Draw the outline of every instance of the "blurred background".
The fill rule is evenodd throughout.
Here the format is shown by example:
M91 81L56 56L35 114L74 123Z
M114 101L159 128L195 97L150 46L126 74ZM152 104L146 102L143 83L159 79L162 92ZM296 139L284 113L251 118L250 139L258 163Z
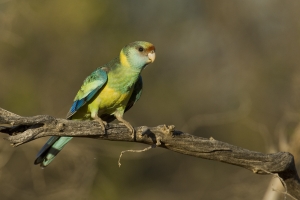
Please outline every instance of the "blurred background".
M142 98L130 111L125 114L125 118L135 126L147 125L174 124L178 130L203 137L210 137L255 151L270 153L280 151L288 151L294 154L299 170L300 114L300 1L258 0L233 1L165 0L138 1L96 0L54 0L48 1L26 0L0 0L0 107L20 115L29 116L46 114L61 118L65 117L77 92L85 78L95 69L117 56L124 45L137 40L149 41L156 46L157 60L143 71L144 88ZM123 155L121 169L117 164L120 152L127 149L143 149L147 145L76 138L69 143L50 166L43 170L33 164L36 154L48 138L43 138L13 149L5 140L0 140L0 195L2 200L69 199L123 199L127 200L174 199L282 199L283 195L271 190L283 191L280 184L270 176L256 175L244 169L226 164L182 155L163 149L157 148L141 153L128 153Z

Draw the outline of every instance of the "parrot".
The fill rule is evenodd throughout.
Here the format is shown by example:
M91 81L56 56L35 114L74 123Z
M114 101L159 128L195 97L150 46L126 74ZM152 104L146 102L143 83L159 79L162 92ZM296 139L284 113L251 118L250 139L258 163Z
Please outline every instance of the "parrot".
M123 47L118 57L99 67L88 76L84 81L80 89L75 97L72 105L66 117L69 120L94 120L98 122L105 133L105 126L110 122L116 119L122 123L134 134L134 129L130 123L123 119L123 114L127 111L140 99L143 85L141 74L142 70L149 64L154 62L155 58L155 48L153 44L143 41L135 41ZM49 165L56 156L73 137L68 137L52 136L41 149L38 153L34 162L34 164L39 164L43 168Z

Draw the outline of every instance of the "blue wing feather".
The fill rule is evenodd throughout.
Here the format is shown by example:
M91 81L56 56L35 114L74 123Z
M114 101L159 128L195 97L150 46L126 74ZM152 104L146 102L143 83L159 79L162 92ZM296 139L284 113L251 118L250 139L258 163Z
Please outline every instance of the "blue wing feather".
M81 100L77 100L73 103L71 108L69 112L70 113L74 114L84 103L84 99L79 99Z

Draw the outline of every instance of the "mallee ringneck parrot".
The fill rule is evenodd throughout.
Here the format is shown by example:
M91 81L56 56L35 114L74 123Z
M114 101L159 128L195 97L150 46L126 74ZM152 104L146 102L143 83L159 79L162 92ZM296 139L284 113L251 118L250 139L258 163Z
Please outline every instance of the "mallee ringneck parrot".
M83 84L75 97L74 101L67 115L67 119L72 120L84 120L93 119L99 122L104 131L106 122L110 122L116 119L125 124L128 129L133 133L134 130L130 123L123 119L123 114L133 106L140 98L142 91L142 78L140 74L144 68L155 60L155 48L151 43L143 41L136 41L125 46L122 49L119 56L106 64L98 68L93 72L84 80ZM72 138L73 137L66 137L52 136L42 148L39 152L35 161L34 164L39 164L43 167L46 167Z

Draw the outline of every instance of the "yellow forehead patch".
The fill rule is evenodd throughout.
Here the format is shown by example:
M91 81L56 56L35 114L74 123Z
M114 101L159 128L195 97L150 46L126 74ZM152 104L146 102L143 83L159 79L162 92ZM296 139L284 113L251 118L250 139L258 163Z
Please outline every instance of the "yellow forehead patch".
M121 65L126 67L130 67L130 65L126 56L123 51L123 49L120 54L120 61Z

